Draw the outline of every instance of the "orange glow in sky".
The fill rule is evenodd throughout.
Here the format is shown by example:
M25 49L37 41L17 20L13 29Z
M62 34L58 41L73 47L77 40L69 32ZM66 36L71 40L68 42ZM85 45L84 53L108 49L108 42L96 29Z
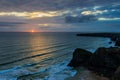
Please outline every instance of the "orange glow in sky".
M32 33L36 31L32 30L31 30Z

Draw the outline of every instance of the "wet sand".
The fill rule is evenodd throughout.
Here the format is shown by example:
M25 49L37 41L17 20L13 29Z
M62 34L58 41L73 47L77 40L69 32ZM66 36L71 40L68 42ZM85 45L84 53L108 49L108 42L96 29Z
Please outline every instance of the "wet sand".
M81 68L77 68L76 71L77 69L77 73L72 77L70 77L64 80L109 80L109 79L98 75L86 69L82 71L81 72Z

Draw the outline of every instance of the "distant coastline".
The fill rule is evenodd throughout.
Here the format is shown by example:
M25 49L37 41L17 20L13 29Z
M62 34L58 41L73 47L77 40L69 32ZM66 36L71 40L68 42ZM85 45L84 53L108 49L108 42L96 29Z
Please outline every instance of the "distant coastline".
M116 37L120 37L120 33L108 32L109 33L105 32L107 33L103 32L105 33L100 32L102 33L79 33L75 35L80 36L86 36L99 37L106 37L110 38L114 36Z

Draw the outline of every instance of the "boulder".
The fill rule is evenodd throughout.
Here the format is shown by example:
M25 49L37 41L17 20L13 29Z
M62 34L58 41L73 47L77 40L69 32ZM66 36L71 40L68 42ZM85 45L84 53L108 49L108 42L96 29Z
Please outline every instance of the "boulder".
M77 48L73 53L73 57L69 64L68 65L68 66L75 67L86 66L88 61L90 58L92 54L92 53L88 51L83 49Z
M107 48L101 47L100 49L99 47L91 57L89 60L88 65L89 63L88 68L91 70L97 72L97 73L107 77L111 77L115 71L120 65L120 48L115 47Z

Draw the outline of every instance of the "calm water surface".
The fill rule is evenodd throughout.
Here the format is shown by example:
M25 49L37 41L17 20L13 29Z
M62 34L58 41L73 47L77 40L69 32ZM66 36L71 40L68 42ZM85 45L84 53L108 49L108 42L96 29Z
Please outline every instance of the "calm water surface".
M78 37L77 38L76 33L70 32L72 33L0 33L0 79L13 80L18 79L19 76L28 75L28 74L32 74L32 78L33 80L39 78L39 80L58 80L63 80L63 78L61 79L60 76L66 74L66 76L71 76L73 71L66 66L67 64L70 60L73 52L75 48L81 48L86 49L92 51L99 47L107 46L108 44L109 39L108 38L92 37ZM34 75L36 74L40 76L35 77ZM56 78L56 74L57 74L61 74L59 76L57 75L57 79ZM66 72L68 73L65 73ZM26 76L25 77L26 79ZM27 77L28 79L28 76Z

